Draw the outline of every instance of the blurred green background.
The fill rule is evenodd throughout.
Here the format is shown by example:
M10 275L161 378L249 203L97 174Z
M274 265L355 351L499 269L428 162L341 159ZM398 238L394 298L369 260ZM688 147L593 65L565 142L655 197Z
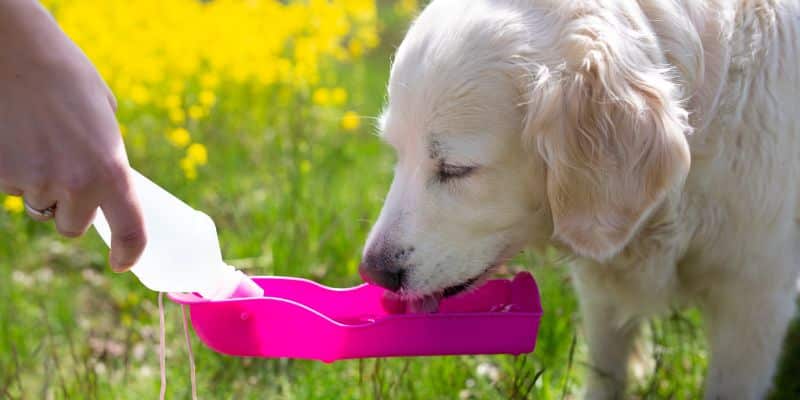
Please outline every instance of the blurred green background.
M420 5L415 0L159 1L50 0L45 2L65 29L93 60L118 97L120 123L133 167L197 208L214 217L226 260L252 275L288 275L310 278L332 286L348 286L360 283L356 270L363 241L378 212L391 178L393 156L375 135L375 121L383 102L391 55ZM59 238L51 225L32 223L21 211L21 199L1 196L0 229L5 235L0 244L0 398L73 399L123 399L156 398L159 386L157 295L141 286L131 274L113 275L106 266L106 249L93 231L77 241ZM201 399L553 399L576 398L587 363L576 304L565 267L555 253L522 255L507 270L531 269L540 284L545 310L536 351L526 356L475 356L343 361L328 365L314 361L239 359L215 354L194 339ZM689 310L647 324L634 367L630 398L699 398L707 356L699 314ZM167 303L168 398L190 398L189 370L180 322L180 307ZM800 329L793 330L776 398L800 398L798 375Z

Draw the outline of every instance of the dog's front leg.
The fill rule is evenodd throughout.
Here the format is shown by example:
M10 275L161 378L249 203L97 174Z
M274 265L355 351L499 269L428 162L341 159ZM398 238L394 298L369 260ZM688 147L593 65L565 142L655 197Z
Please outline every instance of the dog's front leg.
M705 400L750 399L763 399L770 387L776 363L788 324L793 315L795 291L787 276L778 277L776 271L765 268L761 273L771 275L771 285L765 285L763 281L757 284L719 285L712 293L703 309L708 325L708 333L711 351L711 361L706 382Z
M638 320L629 319L620 313L617 307L611 299L605 298L601 294L584 287L579 290L581 301L583 324L590 355L588 370L587 382L584 393L584 399L601 400L620 399L624 398L628 372L628 363L635 338L638 331Z

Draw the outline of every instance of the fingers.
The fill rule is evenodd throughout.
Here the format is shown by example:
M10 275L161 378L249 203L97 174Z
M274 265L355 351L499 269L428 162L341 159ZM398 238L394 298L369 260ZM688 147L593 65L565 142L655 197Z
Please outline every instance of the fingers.
M125 167L122 171L115 176L111 184L110 193L105 197L100 205L109 224L112 233L110 259L112 269L116 272L125 272L136 263L146 245L146 236L142 213L133 186L129 168Z
M93 219L95 211L98 205L97 197L92 189L88 179L81 178L78 186L55 190L51 188L63 186L64 185L48 185L46 189L39 188L16 192L23 194L26 205L26 213L34 220L43 222L55 219L56 228L63 236L72 237L79 237L87 230Z
M141 256L146 244L146 236L143 218L133 186L129 168L124 162L119 162L119 167L111 167L119 172L113 173L100 180L95 180L89 175L72 179L66 189L60 190L61 196L52 195L50 190L27 190L21 191L7 185L0 188L8 193L24 195L27 213L33 220L42 221L54 220L59 233L68 237L77 237L84 234L93 221L98 206L102 208L112 233L110 259L111 268L116 272L124 272L131 268ZM57 204L55 211L50 209Z
M15 187L7 185L0 184L0 192L5 193L9 195L15 196L19 196L23 193L22 192L21 190Z
M64 236L72 238L82 236L91 224L94 218L95 212L97 206L96 202L92 202L71 199L63 201L59 201L55 215L55 222L58 232Z
M26 213L34 220L42 222L47 221L54 217L46 211L57 204L55 196L50 195L45 192L24 192L24 200L28 207L26 207Z

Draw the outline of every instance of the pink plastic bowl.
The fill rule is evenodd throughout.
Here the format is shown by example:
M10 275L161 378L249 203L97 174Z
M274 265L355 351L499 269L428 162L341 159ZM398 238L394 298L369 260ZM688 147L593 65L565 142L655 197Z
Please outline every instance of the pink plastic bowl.
M330 362L342 359L373 357L479 354L521 354L533 351L542 312L538 289L530 273L522 272L511 280L492 280L474 291L442 300L438 314L395 314L384 300L385 289L367 284L345 289L329 288L308 280L284 277L254 277L254 281L264 289L265 297L210 301L194 294L169 294L172 301L189 306L194 330L203 343L215 351L233 356L302 358Z

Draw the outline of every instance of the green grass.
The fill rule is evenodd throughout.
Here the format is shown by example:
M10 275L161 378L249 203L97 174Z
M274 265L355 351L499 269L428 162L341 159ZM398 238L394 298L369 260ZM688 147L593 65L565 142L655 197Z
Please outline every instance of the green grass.
M391 178L392 155L373 133L368 119L358 133L339 132L334 112L313 108L302 95L278 106L277 94L230 86L218 96L224 99L209 119L191 130L209 149L209 162L195 182L185 181L178 166L176 151L152 131L163 130L163 124L152 117L133 118L127 140L133 165L195 207L206 211L216 220L225 257L252 275L278 274L311 278L336 287L359 284L356 270L360 249L371 223L376 217ZM52 226L32 223L23 216L0 214L0 319L0 398L109 399L156 398L159 389L156 295L141 286L131 274L113 275L106 266L105 248L93 232L76 242L57 237ZM532 271L540 284L545 310L536 351L526 356L481 356L353 360L327 364L312 361L233 358L213 353L194 338L200 397L208 399L550 399L575 398L587 365L585 345L568 273L556 254L525 254L510 265ZM699 398L707 356L698 313L690 311L647 323L642 343L652 367L646 375L633 380L631 398ZM338 81L350 90L352 107L365 115L376 116L383 100L391 46L403 33L400 28L387 33L386 46L365 61L340 72ZM168 398L189 399L189 369L182 337L179 307L167 303ZM799 398L796 368L788 367L780 379L780 398ZM786 357L786 366L797 365L800 355L796 345Z

